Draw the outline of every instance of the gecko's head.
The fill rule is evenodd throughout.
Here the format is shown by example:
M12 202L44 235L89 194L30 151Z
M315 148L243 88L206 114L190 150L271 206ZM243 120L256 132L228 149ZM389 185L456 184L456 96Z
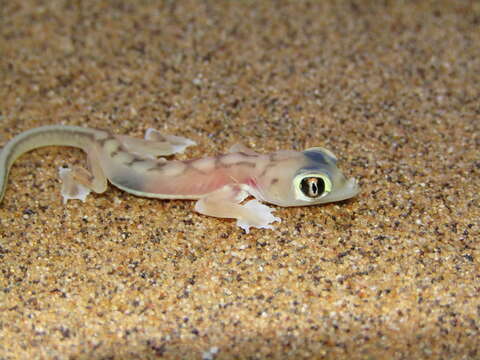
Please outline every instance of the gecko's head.
M266 200L275 204L282 206L298 206L313 205L343 200L348 199L357 195L359 191L359 187L355 179L347 179L337 167L337 159L330 151L317 147L311 148L299 153L299 158L287 161L283 164L282 169L278 169L277 173L281 171L283 181L278 183L271 187Z
M307 159L308 165L298 170L293 179L292 184L295 195L295 199L305 205L326 203L348 199L357 195L359 191L359 186L354 178L347 179L336 165L337 159L334 154L327 150L322 148L317 147L305 150L303 153Z

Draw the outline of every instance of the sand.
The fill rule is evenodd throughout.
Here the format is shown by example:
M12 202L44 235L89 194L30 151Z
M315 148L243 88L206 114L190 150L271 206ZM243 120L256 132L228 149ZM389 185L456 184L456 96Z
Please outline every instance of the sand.
M4 2L0 11L0 139L4 141L27 129L46 124L66 124L110 129L121 134L141 136L148 127L194 139L199 145L178 157L183 159L221 153L237 142L261 152L322 146L336 153L343 172L360 180L362 193L352 200L323 206L276 209L283 221L272 230L254 229L247 235L234 222L195 214L192 201L164 201L134 197L111 186L106 193L91 195L84 204L78 200L62 205L57 167L85 163L85 155L78 149L49 147L26 154L14 165L0 210L0 359L308 359L471 359L480 358L480 196L480 3L475 1L260 1L8 1Z

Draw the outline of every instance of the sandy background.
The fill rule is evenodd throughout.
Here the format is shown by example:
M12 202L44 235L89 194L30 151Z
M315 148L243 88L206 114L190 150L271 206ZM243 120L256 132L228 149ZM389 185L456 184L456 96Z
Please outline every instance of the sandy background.
M193 202L141 199L111 187L105 194L90 196L86 203L75 201L62 205L57 169L61 165L85 163L85 155L72 148L44 148L22 157L13 168L4 201L0 206L0 359L137 359L141 358L242 359L384 359L479 359L480 313L480 179L480 3L476 1L275 1L63 1L4 0L0 7L0 138L4 141L29 128L56 123L113 129L117 133L141 136L148 126L198 141L181 159L223 152L239 141L261 152L323 145L337 154L344 172L361 180L362 192L355 200L318 207L277 209L283 222L272 231L255 229L247 235L231 221L206 217L193 213Z

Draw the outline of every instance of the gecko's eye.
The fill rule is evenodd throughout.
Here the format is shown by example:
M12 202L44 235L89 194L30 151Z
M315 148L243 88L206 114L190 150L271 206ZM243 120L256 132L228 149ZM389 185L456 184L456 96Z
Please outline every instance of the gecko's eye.
M322 174L308 174L306 175L302 175L296 178L295 181L297 197L302 198L305 200L312 200L317 199L328 194L331 190L332 185L330 179L326 176Z
M325 187L325 183L323 179L321 178L313 177L310 177L302 179L301 184L301 189L304 195L308 196L309 197L315 198L324 193Z

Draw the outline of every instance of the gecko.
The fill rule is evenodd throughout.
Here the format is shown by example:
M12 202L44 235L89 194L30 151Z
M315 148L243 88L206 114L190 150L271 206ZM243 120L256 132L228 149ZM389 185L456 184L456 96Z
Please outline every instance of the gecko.
M120 189L137 196L162 199L185 199L196 200L194 208L198 213L214 217L236 219L238 225L248 234L250 228L273 228L272 223L282 220L273 215L274 209L263 203L268 203L282 207L313 205L345 200L355 196L359 191L358 182L352 178L346 178L337 166L337 159L333 153L321 147L313 147L302 151L282 150L267 154L261 154L241 144L234 145L226 154L189 160L167 160L165 156L181 153L189 146L196 145L194 141L179 136L165 135L154 129L148 129L143 139L113 133L105 130L63 125L48 125L25 131L11 139L0 152L0 203L4 195L10 169L15 160L23 154L37 148L48 146L70 146L82 149L87 154L87 168L78 166L58 169L62 184L61 193L65 204L70 198L84 201L90 192L101 193L106 191L108 182Z

